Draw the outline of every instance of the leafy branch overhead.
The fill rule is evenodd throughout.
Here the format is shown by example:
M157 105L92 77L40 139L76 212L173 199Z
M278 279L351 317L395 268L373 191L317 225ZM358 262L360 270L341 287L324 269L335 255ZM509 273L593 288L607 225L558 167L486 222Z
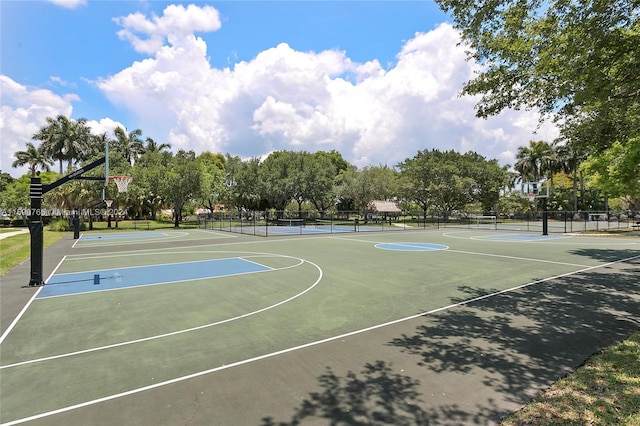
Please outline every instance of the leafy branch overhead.
M572 142L589 146L594 154L607 148L616 141L625 144L628 139L638 134L640 124L638 119L640 91L640 80L636 77L640 64L640 4L635 0L480 0L437 0L440 6L451 14L469 49L469 57L482 65L482 71L464 86L463 94L482 95L477 105L477 116L484 117L495 115L508 108L527 108L540 110L543 115L551 115L561 124L564 137Z

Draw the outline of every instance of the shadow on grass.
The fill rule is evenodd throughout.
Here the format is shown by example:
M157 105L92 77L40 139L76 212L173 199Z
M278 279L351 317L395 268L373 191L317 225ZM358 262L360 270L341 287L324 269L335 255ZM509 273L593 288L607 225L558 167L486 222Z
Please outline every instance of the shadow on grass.
M287 422L276 423L271 417L264 418L262 426L280 426L304 424L313 419L325 419L332 425L369 425L490 424L498 422L517 407L525 404L542 390L583 363L588 356L624 339L640 327L640 259L634 259L618 265L560 278L481 300L439 313L422 317L423 323L410 333L402 334L386 343L387 347L397 349L414 362L421 372L418 379L393 373L391 366L397 355L391 351L387 360L365 365L359 375L349 371L342 379L329 368L318 380L322 391L310 394ZM423 396L439 380L452 380L451 388L462 395L467 384L481 390L482 395L473 401L453 400L425 403ZM457 303L497 291L468 286L461 286L464 296L451 301ZM620 253L584 249L579 254L603 261L620 260ZM639 254L629 251L629 257Z

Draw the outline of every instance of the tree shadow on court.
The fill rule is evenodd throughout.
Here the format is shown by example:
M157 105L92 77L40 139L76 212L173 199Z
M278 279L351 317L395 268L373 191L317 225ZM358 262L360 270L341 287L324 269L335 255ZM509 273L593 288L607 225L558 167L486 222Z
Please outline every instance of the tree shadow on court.
M627 337L640 327L640 261L635 260L616 270L603 268L588 274L578 274L532 285L515 291L478 300L438 314L425 316L423 325L419 326L413 334L402 335L388 343L415 357L418 364L432 372L458 376L472 374L480 377L485 390L511 403L521 405L527 402L538 392L583 363L587 357ZM451 301L461 303L497 291L470 286L459 287L464 296ZM602 251L585 250L585 254L605 261L610 255ZM506 414L499 411L489 415L492 421L498 421ZM468 415L459 421L479 424L483 422Z
M272 417L263 418L262 426L282 426L303 424L314 419L326 419L330 424L357 425L390 424L397 425L429 424L429 415L420 406L419 381L408 376L396 373L392 370L392 366L382 361L365 364L360 374L349 371L345 377L339 377L329 366L318 379L322 392L312 392L296 410L289 422L275 422Z
M390 351L387 360L365 365L359 373L349 371L341 377L329 367L318 379L319 391L309 393L286 422L277 422L271 417L264 417L260 426L291 426L318 422L334 425L417 425L468 424L481 425L497 423L515 408L523 405L548 386L583 363L588 356L625 338L640 327L640 261L630 261L622 267L601 269L551 280L486 298L480 298L498 291L469 285L458 287L464 296L453 299L451 303L463 303L458 307L421 317L421 323L412 333L402 334L390 341L375 343L398 349L400 353ZM404 364L409 361L412 373L396 372L392 368L396 360ZM584 254L605 261L610 255L587 250ZM446 398L432 398L435 390L448 392Z
M591 258L595 260L607 262L614 262L623 259L630 259L639 256L640 252L637 250L633 250L629 249L623 250L618 249L614 250L591 248L584 248L580 249L570 250L568 253Z

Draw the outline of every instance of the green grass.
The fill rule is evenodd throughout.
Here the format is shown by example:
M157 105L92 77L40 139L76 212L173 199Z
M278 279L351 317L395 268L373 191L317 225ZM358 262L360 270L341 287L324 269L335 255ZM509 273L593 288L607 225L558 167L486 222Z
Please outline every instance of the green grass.
M21 263L30 257L30 233L23 233L0 240L0 275L2 275L15 266ZM53 232L45 230L43 238L44 240L44 247L47 247L60 239L66 234L59 232Z
M0 241L0 275L4 274L10 269L29 258L30 254L30 233L25 233L5 238ZM135 229L140 230L146 230L148 222L150 230L171 228L175 227L172 221L140 221L124 220L126 221L119 221L117 229L115 221L112 221L112 229L107 228L107 222L93 222L94 231L116 231L131 230ZM49 246L63 237L66 232L56 232L44 230L44 247ZM186 229L199 227L197 221L181 222L180 227ZM8 232L12 232L18 229L1 228L0 233ZM84 233L93 231L82 231Z
M568 376L558 381L521 410L505 419L501 426L532 425L615 425L640 426L640 331L637 331L626 340L603 351L589 358L584 365Z
M19 230L22 228L0 228L0 234L14 232Z

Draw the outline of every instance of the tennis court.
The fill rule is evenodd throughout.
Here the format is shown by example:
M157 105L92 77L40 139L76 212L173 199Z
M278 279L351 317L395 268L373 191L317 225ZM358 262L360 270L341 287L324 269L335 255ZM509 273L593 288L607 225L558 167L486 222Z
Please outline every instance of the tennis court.
M44 287L28 289L25 268L16 268L2 278L2 308L16 313L9 324L3 315L0 349L1 424L66 425L71 424L206 425L373 424L493 424L585 360L587 356L623 338L638 328L640 313L640 238L586 237L476 229L433 229L420 231L310 234L267 238L207 230L173 230L114 233L62 241L44 251L51 273Z

